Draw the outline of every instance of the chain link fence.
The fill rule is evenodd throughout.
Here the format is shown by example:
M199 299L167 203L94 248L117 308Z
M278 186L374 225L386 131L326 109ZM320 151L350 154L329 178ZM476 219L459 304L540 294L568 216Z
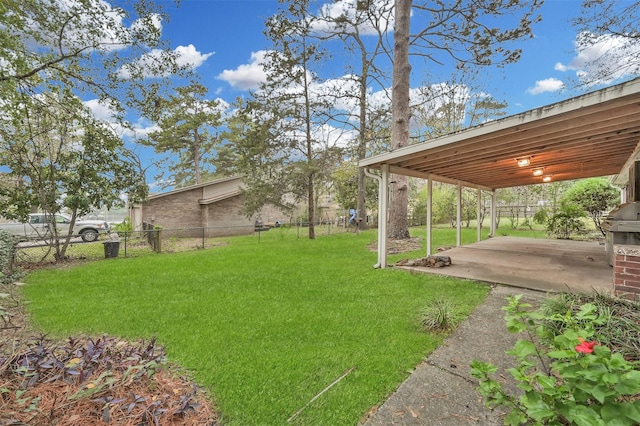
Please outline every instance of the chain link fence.
M300 223L273 227L238 226L228 227L193 227L174 229L160 228L145 224L146 229L141 231L115 231L108 235L102 234L97 241L85 242L78 234L71 237L47 238L35 238L21 241L16 244L12 266L30 268L37 265L44 265L64 261L95 260L109 258L142 256L154 253L166 253L205 249L227 244L230 237L245 236L245 242L258 244L264 241L279 239L308 238L308 223ZM358 232L354 227L339 226L332 223L323 223L314 226L316 237L347 232Z

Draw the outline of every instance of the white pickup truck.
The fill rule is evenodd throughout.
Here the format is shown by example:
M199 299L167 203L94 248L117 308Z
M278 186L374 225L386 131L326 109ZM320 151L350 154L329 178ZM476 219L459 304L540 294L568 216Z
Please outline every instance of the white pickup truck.
M34 213L29 215L27 223L18 222L0 223L0 230L5 230L19 237L24 237L29 239L38 238L45 238L51 236L49 220L44 213ZM107 222L95 220L77 220L73 229L73 235L79 235L83 241L88 242L96 241L101 233L106 233L110 230ZM70 221L70 217L63 214L55 214L55 221L58 235L63 236L67 235L69 231Z

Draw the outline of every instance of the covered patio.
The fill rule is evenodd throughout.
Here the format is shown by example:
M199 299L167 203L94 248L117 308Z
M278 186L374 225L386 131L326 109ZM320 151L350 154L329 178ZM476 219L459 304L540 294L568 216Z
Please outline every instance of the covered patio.
M452 248L441 253L452 258L452 265L443 268L421 267L400 267L419 272L438 274L461 278L525 288L548 292L560 292L564 291L588 293L595 291L602 294L609 294L612 290L612 270L603 244L597 241L580 241L541 239L499 236L474 243Z
M497 189L548 182L606 176L615 176L615 183L623 186L627 184L629 166L639 158L640 128L640 78L560 102L474 127L466 130L361 160L359 166L364 167L368 175L379 181L378 262L375 267L387 267L387 219L391 173L426 179L428 188L427 229L427 254L432 253L431 234L431 196L432 182L437 181L458 185L458 219L461 217L461 199L462 187L475 188L480 196L484 190L491 194L491 236L495 236L496 198L495 193ZM459 219L456 246L460 246L461 220ZM613 278L608 266L609 284ZM478 242L481 235L478 229Z

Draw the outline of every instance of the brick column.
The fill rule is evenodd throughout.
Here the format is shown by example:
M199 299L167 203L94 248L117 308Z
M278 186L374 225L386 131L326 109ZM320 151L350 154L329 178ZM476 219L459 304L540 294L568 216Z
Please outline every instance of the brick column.
M614 295L623 298L633 300L640 300L640 245L614 245L614 260L613 264L614 274L613 280L614 290Z

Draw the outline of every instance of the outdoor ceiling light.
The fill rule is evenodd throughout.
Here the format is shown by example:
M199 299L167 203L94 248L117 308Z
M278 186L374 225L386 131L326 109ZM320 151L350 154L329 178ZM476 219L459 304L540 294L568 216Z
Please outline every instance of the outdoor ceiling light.
M552 180L552 176L554 175L548 175L543 177L543 182L550 182Z
M542 176L544 171L544 169L542 168L537 168L532 170L533 176Z
M517 159L516 160L519 167L524 167L530 165L530 157L526 157Z

